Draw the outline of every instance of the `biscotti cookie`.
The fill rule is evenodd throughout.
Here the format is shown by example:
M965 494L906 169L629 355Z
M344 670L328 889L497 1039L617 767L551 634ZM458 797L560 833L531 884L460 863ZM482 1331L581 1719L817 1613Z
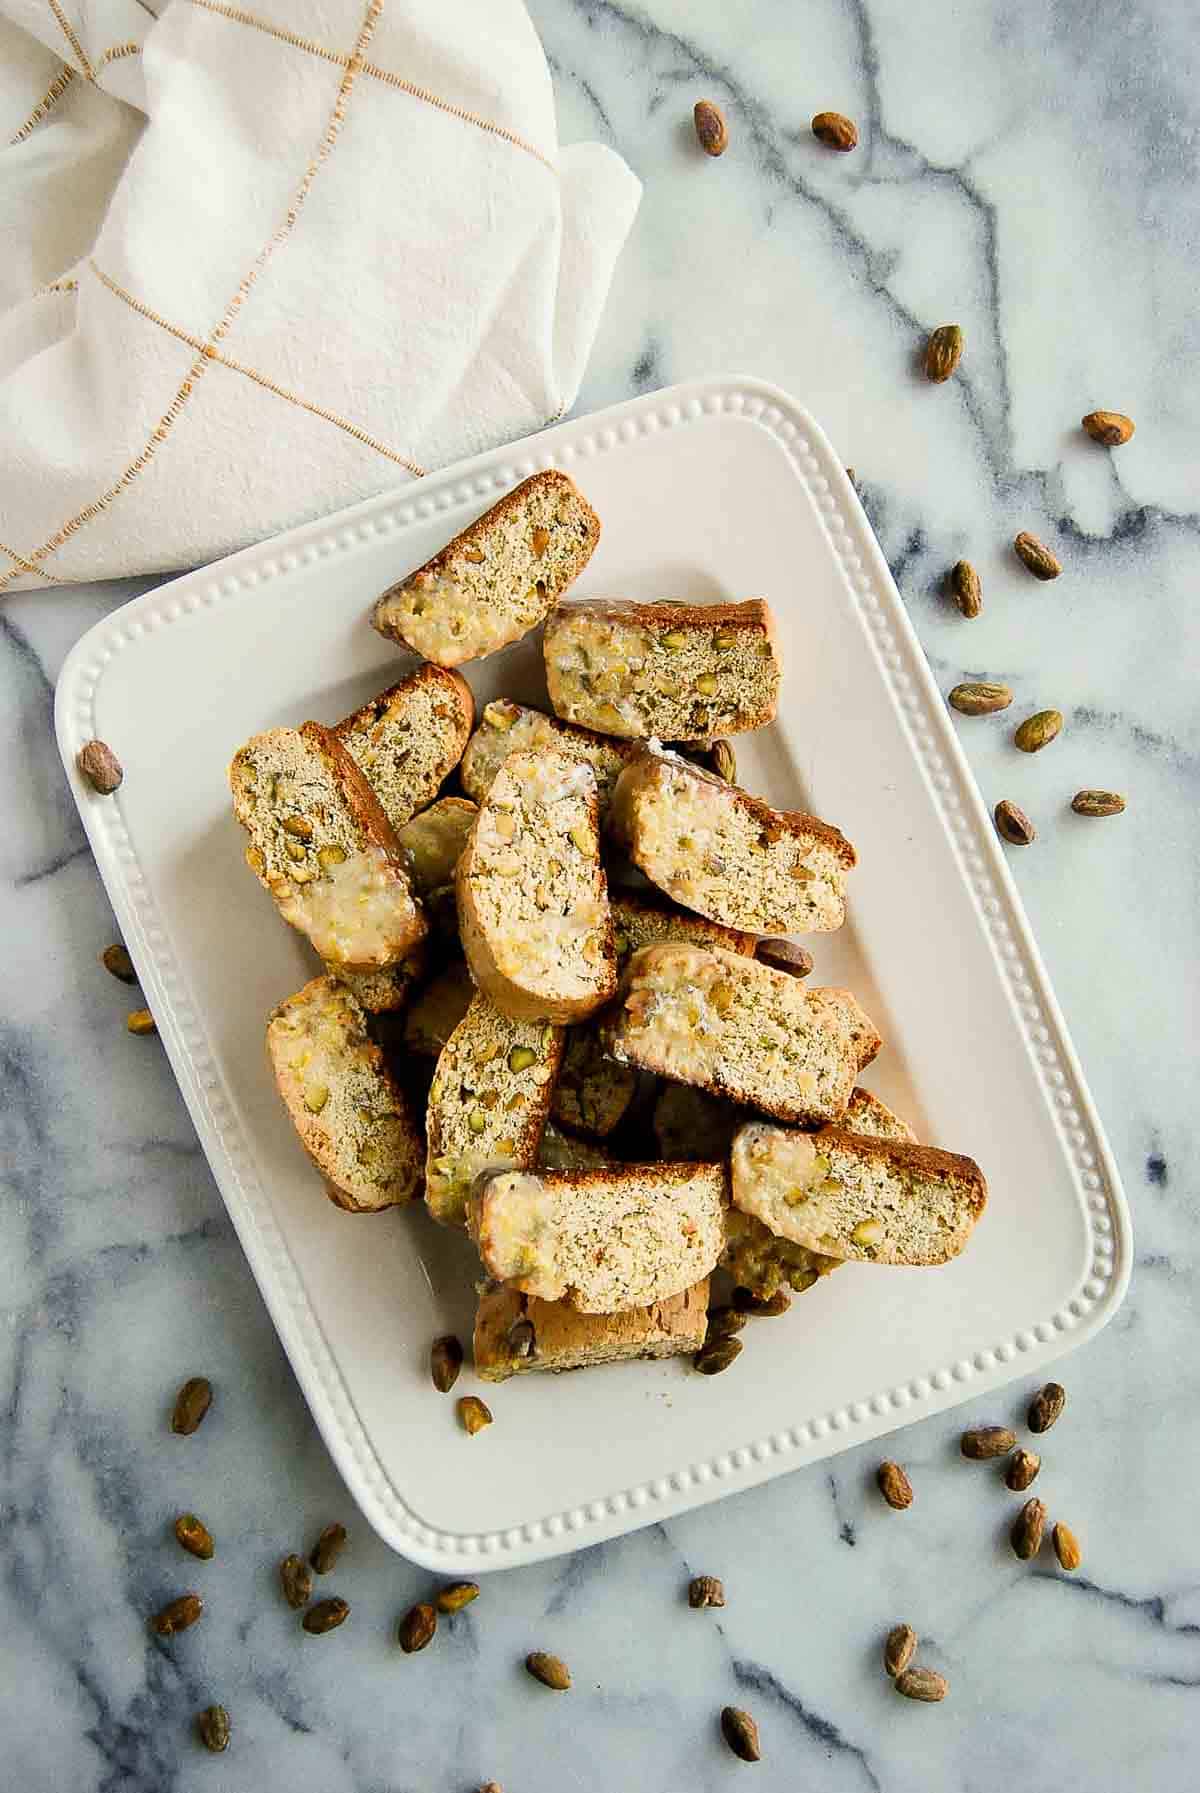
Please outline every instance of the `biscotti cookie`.
M511 756L501 768L484 800L455 874L462 945L476 983L502 1011L516 1017L567 1022L585 1017L609 999L616 988L616 964L606 879L600 856L595 779L590 767L553 748Z
M832 1127L808 1134L751 1121L737 1133L731 1155L733 1201L739 1209L756 1217L775 1234L833 1257L903 1265L939 1265L960 1254L986 1203L986 1180L970 1158L904 1142L874 1139Z
M267 1030L267 1043L276 1083L304 1148L324 1179L330 1198L351 1212L371 1212L410 1201L417 1192L423 1166L423 1141L404 1097L367 1032L365 1013L344 984L331 977L317 978L273 1011Z
M625 1165L593 1170L539 1173L508 1171L481 1181L469 1202L468 1225L490 1275L544 1301L563 1300L583 1313L617 1313L649 1305L681 1292L709 1274L724 1249L724 1218L727 1202L725 1165L724 1164Z
M651 737L674 740L726 735L762 727L775 716L781 673L773 620L762 600L704 605L584 599L560 605L547 621L543 645L549 694L556 713L567 721L624 738Z
M396 834L358 767L330 731L311 721L299 729L279 728L257 735L237 752L229 770L235 815L251 836L245 860L274 898L284 919L308 936L321 958L336 969L375 970L397 963L426 935L426 924L401 864Z
M482 803L498 770L511 753L553 746L589 764L595 776L601 817L606 816L612 792L621 771L637 750L635 743L618 741L546 716L542 711L499 698L485 705L479 726L468 743L460 765L460 779L468 796Z
M455 1029L464 1018L477 992L464 961L456 960L434 975L410 1003L405 1017L403 1037L406 1049L415 1055L438 1057Z
M538 1154L537 1169L554 1171L596 1168L614 1162L609 1156L604 1146L589 1140L577 1137L559 1128L551 1118L546 1124Z
M424 565L386 592L375 604L372 621L379 633L408 646L428 660L447 668L493 653L540 624L590 558L600 534L599 519L570 479L554 469L527 478Z
M397 832L435 799L444 780L459 762L471 732L474 716L474 698L465 680L457 674L427 662L335 726L334 733L366 777Z
M512 1020L495 1009L486 996L478 994L440 1053L425 1114L428 1146L425 1201L432 1216L445 1225L463 1225L466 1200L476 1176L489 1167L530 1167L536 1160L563 1048L563 1030L551 1024Z
M783 1288L802 1294L842 1265L844 1260L813 1251L791 1240L776 1236L756 1217L731 1206L726 1217L726 1244L720 1263L735 1283L760 1299L768 1300Z
M421 942L396 964L378 971L354 971L330 965L327 969L348 987L355 998L368 1013L377 1014L393 1013L405 1007L424 972L426 960L426 942Z
M463 798L451 796L439 800L410 820L398 833L402 857L415 890L422 899L430 898L453 883L454 870L464 848L478 812L475 804Z
M840 1128L860 1135L882 1139L888 1139L917 1144L917 1134L909 1124L884 1104L880 1099L860 1086L853 1090L844 1114L838 1122Z
M628 964L621 995L603 1019L600 1032L610 1054L621 1063L688 1083L786 1120L819 1124L842 1117L859 1071L875 1056L882 1042L871 1022L849 991L808 987L800 980L753 960L718 950L670 943L641 949Z
M845 877L857 860L854 849L835 827L805 813L778 811L674 753L647 746L619 776L609 815L609 831L651 881L681 904L725 925L758 933L781 934L830 931L842 926L845 916Z
M493 1383L530 1371L562 1371L604 1363L642 1359L655 1360L698 1351L706 1336L709 1283L706 1278L691 1288L647 1307L611 1315L585 1314L563 1303L543 1301L503 1286L480 1296L474 1328L474 1364L478 1376Z

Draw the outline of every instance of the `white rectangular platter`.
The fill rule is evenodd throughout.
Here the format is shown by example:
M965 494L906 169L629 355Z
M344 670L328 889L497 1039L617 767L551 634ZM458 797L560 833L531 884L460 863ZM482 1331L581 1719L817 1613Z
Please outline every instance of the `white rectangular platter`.
M58 685L58 737L93 849L190 1112L248 1258L324 1438L365 1516L396 1550L435 1569L475 1572L550 1556L718 1498L1034 1372L1099 1329L1120 1304L1131 1262L1130 1226L1118 1176L996 838L881 553L840 463L812 419L786 394L749 378L689 383L550 430L241 553L135 600L82 639ZM401 674L409 663L367 626L369 603L523 477L556 464L575 477L603 519L603 540L573 595L770 599L778 616L786 678L778 722L737 744L740 782L781 806L809 808L839 825L859 848L846 928L814 940L815 981L852 987L888 1041L863 1081L914 1123L922 1141L973 1155L989 1177L990 1204L963 1258L934 1272L851 1265L795 1301L788 1317L751 1331L739 1363L716 1379L697 1376L685 1360L515 1380L488 1393L496 1423L472 1440L428 1381L429 1341L448 1329L469 1340L477 1262L465 1240L438 1231L420 1210L354 1218L332 1207L293 1136L264 1061L265 1015L316 969L246 869L225 783L230 755L255 730L312 718L331 723ZM479 698L542 695L539 643L531 639L467 670ZM82 787L73 756L92 735L109 741L126 768L115 800ZM455 1394L476 1387L468 1364Z

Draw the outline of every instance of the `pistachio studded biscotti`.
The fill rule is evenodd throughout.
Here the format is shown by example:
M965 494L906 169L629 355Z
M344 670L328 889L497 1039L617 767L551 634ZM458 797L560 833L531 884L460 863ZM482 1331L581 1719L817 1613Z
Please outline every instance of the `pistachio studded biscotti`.
M423 940L396 964L381 970L357 971L329 966L328 970L345 984L363 1008L370 1014L390 1014L405 1008L424 972L426 960L426 944Z
M317 978L273 1011L267 1030L267 1043L276 1083L304 1149L324 1179L331 1199L340 1207L359 1214L409 1202L417 1192L423 1167L423 1140L403 1094L385 1066L382 1053L367 1034L365 1013L345 985L331 977Z
M727 1171L723 1164L619 1165L593 1170L536 1173L510 1170L480 1181L469 1202L468 1225L490 1275L544 1301L564 1301L581 1312L614 1314L651 1304L679 1293L708 1275L723 1251Z
M464 1225L466 1200L476 1178L487 1168L528 1167L536 1161L563 1046L563 1029L548 1023L513 1020L496 1010L485 995L477 994L440 1052L425 1113L428 1148L425 1197L430 1214L444 1225Z
M590 558L599 537L600 521L568 476L550 469L525 480L421 567L383 594L374 607L373 627L442 667L452 667L499 650L541 623Z
M857 863L854 848L835 827L803 812L778 811L692 763L651 744L619 776L609 815L609 831L651 881L684 906L726 925L759 933L787 934L833 931L845 921L845 874Z
M865 1136L917 1144L917 1134L911 1125L870 1092L857 1086L852 1092L846 1111L837 1124L844 1130Z
M485 706L479 725L468 744L459 768L462 785L468 796L480 802L484 799L498 770L511 753L553 746L587 763L595 774L601 817L606 815L616 779L636 750L636 744L619 740L551 718L539 710L498 698Z
M586 1017L610 998L616 988L616 962L605 872L601 861L595 779L590 767L554 749L512 755L499 771L483 803L455 873L461 942L476 983L500 1009L513 1017L568 1022Z
M738 1131L731 1153L733 1201L738 1209L755 1217L777 1235L833 1257L897 1265L939 1265L959 1255L984 1208L987 1190L983 1173L970 1158L900 1141L874 1139L829 1126L809 1135L754 1120Z
M426 923L402 866L395 831L363 775L332 732L311 721L299 729L277 728L253 737L234 757L229 773L235 815L249 833L246 861L275 900L282 917L309 938L321 958L336 969L375 971L397 963L426 935Z
M555 711L564 720L624 738L692 739L756 729L772 721L776 711L781 673L773 620L763 600L706 605L583 599L560 605L547 621L543 645L549 694Z
M678 942L643 948L629 963L619 996L600 1026L607 1050L618 1062L697 1086L783 1120L820 1124L842 1117L859 1072L878 1052L883 1041L853 996L844 990L807 987L802 981L752 959Z
M480 1296L474 1332L474 1363L477 1374L485 1381L498 1382L529 1371L563 1371L604 1363L642 1359L655 1360L698 1351L705 1340L709 1284L706 1278L689 1289L650 1306L610 1315L585 1314L561 1302L546 1302L503 1286Z
M466 843L477 814L477 806L463 797L449 796L439 800L411 818L398 832L402 858L416 893L423 900L435 897L437 893L452 885L455 867Z
M462 676L427 662L338 724L333 731L363 773L397 832L435 799L443 782L460 760L474 724L474 698Z

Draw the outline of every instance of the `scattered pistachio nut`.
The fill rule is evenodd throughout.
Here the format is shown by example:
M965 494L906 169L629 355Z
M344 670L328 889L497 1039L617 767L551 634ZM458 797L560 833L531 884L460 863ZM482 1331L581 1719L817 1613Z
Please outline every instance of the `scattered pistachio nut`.
M848 117L836 111L821 111L812 118L811 127L814 136L824 145L833 150L845 153L853 150L858 144L858 132L855 123Z
M886 1503L895 1510L904 1510L911 1506L913 1499L913 1490L907 1474L899 1464L891 1460L885 1460L879 1467L876 1474L877 1485Z
M709 755L711 768L715 774L729 784L735 784L737 776L736 752L731 742L724 738L717 738L712 743Z
M1037 1435L1049 1430L1061 1416L1066 1404L1066 1391L1062 1385L1052 1381L1047 1383L1034 1398L1028 1411L1027 1422L1030 1430Z
M909 1699L933 1703L942 1701L948 1693L948 1682L938 1672L921 1666L907 1667L896 1678L894 1684L897 1692Z
M102 741L93 738L79 750L76 761L79 771L98 794L105 795L113 794L123 781L123 768L110 747Z
M959 559L952 568L949 577L949 587L956 606L964 617L971 619L978 617L982 609L982 588L978 573L972 564L964 559Z
M721 109L714 103L708 100L697 101L693 110L694 127L701 147L709 156L716 157L724 153L729 141L728 129Z
M193 1377L184 1382L177 1395L173 1410L171 1428L177 1435L191 1435L196 1431L205 1418L212 1404L213 1392L211 1383L205 1377Z
M322 1635L341 1626L349 1616L350 1608L349 1603L339 1597L330 1597L317 1602L304 1613L302 1620L302 1628L311 1635Z
M1009 707L1014 699L1010 687L1000 682L964 682L953 688L948 697L949 704L959 713L969 716L976 716L996 713Z
M1013 845L1029 845L1036 839L1036 828L1026 813L1010 800L1006 799L997 803L994 812L995 825L1002 838Z
M749 1315L729 1306L722 1306L710 1310L707 1316L706 1342L731 1336L742 1331L747 1323Z
M289 1606L296 1610L302 1609L311 1597L313 1585L313 1572L310 1564L297 1554L292 1553L285 1557L279 1565L279 1574L282 1591Z
M1062 571L1061 564L1049 548L1030 532L1022 530L1014 539L1014 549L1019 559L1034 576L1043 581L1049 581L1058 577Z
M401 1650L407 1654L416 1653L426 1648L433 1638L437 1628L437 1613L433 1605L426 1603L417 1603L401 1619L398 1629L398 1640Z
M918 1641L917 1632L905 1622L892 1627L885 1640L883 1658L885 1672L894 1679L908 1668L916 1651Z
M555 1655L538 1651L528 1654L525 1660L526 1669L531 1676L547 1687L555 1691L568 1691L572 1684L571 1676L566 1664Z
M1052 1532L1052 1542L1060 1567L1066 1572L1071 1573L1078 1569L1082 1559L1080 1546L1074 1532L1062 1521L1055 1523Z
M1037 752L1057 738L1063 727L1063 717L1060 711L1048 709L1033 714L1020 723L1014 733L1014 744L1022 751L1028 753Z
M761 962L776 970L785 972L801 979L811 974L814 963L812 954L805 948L785 938L763 938L758 941L754 956Z
M964 337L961 327L955 324L944 324L936 327L929 336L926 347L924 365L927 378L933 383L943 383L953 375L961 359L964 346Z
M463 1348L456 1335L442 1335L434 1340L430 1352L430 1372L433 1385L438 1392L445 1393L450 1391L457 1379L463 1362Z
M720 1723L723 1736L729 1748L741 1760L754 1763L762 1759L758 1728L751 1715L742 1709L726 1706L721 1712Z
M458 1416L465 1430L472 1436L493 1423L493 1415L485 1403L478 1396L470 1395L459 1399L457 1406Z
M159 1636L171 1637L195 1624L201 1616L204 1610L202 1598L196 1592L188 1592L171 1601L157 1612L150 1620L151 1629Z
M348 1540L347 1529L339 1523L334 1522L324 1528L314 1546L309 1559L312 1567L317 1574L326 1574L335 1566Z
M132 985L138 983L138 976L126 947L121 942L108 946L100 956L101 963L110 974L127 985Z
M731 1299L733 1307L738 1311L753 1317L777 1317L787 1313L790 1307L790 1295L786 1289L780 1289L768 1297L761 1296L750 1289L740 1285L734 1288Z
M1038 1498L1031 1498L1022 1507L1011 1529L1010 1540L1014 1554L1022 1561L1033 1559L1041 1548L1046 1518L1046 1507Z
M205 1748L214 1753L221 1753L227 1749L230 1741L230 1722L227 1710L222 1705L212 1705L198 1714L196 1722L197 1733Z
M129 1033L136 1036L148 1036L157 1032L156 1023L152 1014L148 1007L132 1011L127 1016L126 1026Z
M436 1597L436 1606L442 1614L453 1615L462 1610L479 1596L481 1590L479 1584L471 1581L460 1581L448 1584L439 1591Z
M743 1347L740 1339L728 1335L705 1342L693 1360L694 1368L703 1375L710 1376L718 1374L730 1367L741 1353Z
M1125 810L1126 804L1125 798L1117 793L1098 790L1086 789L1076 793L1071 802L1071 807L1074 812L1084 817L1104 817L1120 814Z
M174 1524L174 1534L182 1548L199 1560L211 1560L214 1554L214 1542L211 1532L194 1513L185 1513L178 1516Z
M1006 1486L1013 1491L1022 1492L1028 1489L1038 1475L1041 1465L1040 1455L1020 1447L1013 1454L1006 1468L1005 1477Z
M693 1609L726 1606L723 1585L720 1579L712 1576L703 1575L694 1577L690 1582L688 1592L688 1605Z
M1091 439L1107 447L1115 447L1127 443L1135 432L1135 425L1127 415L1111 411L1098 410L1087 414L1081 420L1082 427Z
M991 1425L967 1430L962 1434L960 1445L962 1456L972 1460L986 1460L1006 1455L1014 1449L1016 1442L1015 1434L1009 1427Z

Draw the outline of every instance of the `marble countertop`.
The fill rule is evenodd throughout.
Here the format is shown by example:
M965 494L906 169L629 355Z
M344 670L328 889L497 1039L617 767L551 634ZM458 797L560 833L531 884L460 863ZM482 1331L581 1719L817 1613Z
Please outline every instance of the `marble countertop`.
M1004 679L1020 713L1053 705L1067 716L1062 740L1036 758L1016 753L1004 728L963 721L959 731L986 798L1018 801L1041 832L1010 860L1126 1179L1138 1243L1131 1294L1104 1335L1061 1367L1071 1404L1046 1446L1040 1490L1083 1540L1079 1574L1018 1565L1004 1542L1005 1498L956 1458L961 1415L928 1420L894 1440L918 1493L906 1515L887 1511L871 1486L880 1448L868 1446L690 1516L541 1567L500 1574L422 1657L399 1657L391 1627L430 1579L387 1551L357 1518L307 1415L159 1049L124 1033L128 994L95 964L114 927L52 743L52 687L67 648L134 585L12 596L0 613L0 721L8 793L0 855L3 937L0 1294L4 1314L0 1696L5 1784L39 1793L188 1790L465 1793L494 1778L510 1793L723 1789L745 1774L715 1732L722 1704L748 1707L763 1732L755 1787L843 1793L1190 1791L1200 1739L1200 1586L1194 1510L1200 1463L1200 1356L1196 1352L1197 945L1200 377L1195 301L1200 260L1200 33L1180 0L1017 6L997 0L761 0L735 7L677 1L531 0L558 86L563 138L599 137L616 145L646 182L579 410L708 371L759 373L802 397L850 465L938 680ZM353 1535L337 1584L355 1610L341 1633L302 1648L273 1588L277 1558L340 1516ZM938 1708L897 1700L877 1669L881 1633L906 1617L952 1689ZM185 1650L147 1641L145 1614L186 1584L224 1589ZM192 1441L171 1439L165 1414L177 1382L200 1369L220 1388L219 1410ZM935 389L915 369L926 330L960 321L968 347L959 377ZM210 1518L219 1556L191 1573L167 1534L184 1506ZM1066 567L1053 586L1032 582L1005 546L1020 527L1045 537ZM1112 455L1081 437L1076 420L1097 405L1131 413L1138 434ZM705 95L726 109L732 142L719 162L698 155L689 114ZM191 1740L191 1714L214 1699L232 1712L235 1747L214 1759ZM821 150L806 121L827 106L855 116L862 141L852 157ZM966 624L941 589L960 555L980 568L986 607ZM573 1666L573 1693L549 1695L519 1668L529 1648L553 1649ZM1127 792L1123 819L1082 824L1064 810L1083 784ZM689 1613L683 1591L696 1571L725 1579L724 1612ZM1018 1385L986 1419L1019 1416L1030 1390Z

